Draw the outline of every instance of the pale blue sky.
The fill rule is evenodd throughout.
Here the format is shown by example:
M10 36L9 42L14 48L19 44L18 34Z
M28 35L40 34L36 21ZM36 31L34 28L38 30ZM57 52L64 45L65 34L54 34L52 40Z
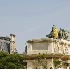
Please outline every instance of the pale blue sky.
M44 38L45 38L47 33L48 35L51 30L52 25L54 24L57 28L59 30L61 28L63 28L69 31L70 31L70 0L0 0L0 36L9 36L10 33L12 33L16 35L16 48L19 53L20 53L24 52L25 48L25 42L30 39L31 41L31 39ZM69 35L70 37L70 34Z

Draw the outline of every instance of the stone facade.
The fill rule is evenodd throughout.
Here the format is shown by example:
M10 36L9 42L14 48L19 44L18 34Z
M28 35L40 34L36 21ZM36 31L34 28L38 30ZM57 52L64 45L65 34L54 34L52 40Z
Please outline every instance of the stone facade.
M0 51L7 52L11 54L15 52L15 42L14 38L15 40L15 35L11 34L10 33L10 37L0 37ZM13 51L13 52L12 53L12 51Z
M52 59L56 58L59 59L60 58L62 60L62 64L63 62L67 62L68 64L70 64L70 41L69 40L64 40L64 39L54 39L54 38L41 38L41 39L32 39L32 40L29 40L27 41L27 45L25 50L27 55L38 55L38 54L53 54L54 57L50 56L50 58L49 59L46 59L46 62L47 64L45 64L46 66L49 70L50 68L55 68L53 63L54 60ZM36 61L35 60L27 60L27 68L30 68L30 69L35 69L35 68L38 68L39 69L39 68L44 68L44 66L43 65L40 65L36 67L35 65L38 65L40 62L39 63ZM64 70L65 66L60 67L63 68ZM43 62L45 63L44 61L45 61L45 58L43 62L41 62L43 64ZM34 62L35 61L35 65L33 64ZM58 57L56 57L56 53ZM59 56L59 55L63 55L63 56ZM67 67L70 67L70 66L65 67L67 68ZM55 56L54 55L55 55ZM37 64L38 63L38 64Z
M9 52L10 54L10 38L6 37L0 37L0 51Z
M53 53L54 54L65 54L70 55L70 41L68 40L59 39L49 38L44 38L40 39L35 39L27 41L27 55L33 54L37 54L42 53L49 54Z
M52 58L50 59L45 59L35 60L37 59L31 60L26 60L27 64L27 69L55 69L53 62L54 59Z

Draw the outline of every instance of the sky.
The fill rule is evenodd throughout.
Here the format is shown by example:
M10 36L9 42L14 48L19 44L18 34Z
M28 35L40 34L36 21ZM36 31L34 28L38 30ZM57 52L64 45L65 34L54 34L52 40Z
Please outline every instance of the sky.
M10 36L10 34L15 34L16 36L15 38L16 46L15 46L18 52L19 53L23 53L25 50L25 48L26 44L25 46L26 41L33 39L46 38L46 35L50 33L52 26L55 25L58 30L61 28L65 29L66 30L70 31L70 0L0 0L0 36ZM70 37L70 34L69 35Z

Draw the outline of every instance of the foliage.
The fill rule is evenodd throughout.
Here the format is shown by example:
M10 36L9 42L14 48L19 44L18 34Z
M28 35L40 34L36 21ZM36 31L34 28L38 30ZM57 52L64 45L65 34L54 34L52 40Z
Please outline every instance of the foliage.
M44 54L40 54L36 56L36 59L44 59L48 56L47 55L43 53Z
M61 63L62 62L58 60L60 59L54 59L53 62L56 69Z
M24 69L23 60L23 56L22 58L20 54L9 54L5 52L0 52L0 69Z
M67 66L65 67L69 66L69 63L65 62L63 62L63 66Z

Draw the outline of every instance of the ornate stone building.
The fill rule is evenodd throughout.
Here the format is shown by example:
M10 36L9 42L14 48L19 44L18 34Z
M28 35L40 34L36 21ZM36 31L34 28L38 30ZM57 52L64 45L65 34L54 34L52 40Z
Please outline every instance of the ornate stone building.
M25 49L26 50L26 54L30 56L32 56L40 54L44 54L48 57L44 59L41 59L44 61L41 61L41 63L34 59L32 60L27 60L27 68L34 68L32 69L37 68L44 68L43 64L47 65L44 67L49 69L53 68L54 70L56 67L56 69L60 68L67 69L68 68L69 70L70 66L70 40L68 40L68 35L67 34L63 29L63 33L59 31L59 34L58 32L57 34L58 30L57 32L56 28L52 29L54 31L50 31L53 32L46 36L49 38L34 39L30 40L27 41L27 45ZM65 34L66 33L66 36Z
M0 40L0 51L7 52L11 54L13 54L15 51L16 53L15 48L15 35L14 34L10 34L10 37L5 36L7 37L2 37L1 35Z
M63 54L70 55L70 41L68 40L59 39L49 38L40 38L42 39L38 39L28 40L27 43L27 47L28 45L27 50L27 55L34 54L40 54L38 53L44 54L42 53L47 54Z
M51 67L54 68L53 62L54 58L61 59L63 61L67 62L67 63L70 63L70 41L69 40L64 40L64 39L54 39L54 38L41 38L41 39L33 39L33 40L29 40L27 41L27 55L36 55L37 54L38 55L38 54L46 54L46 57L47 55L50 55L50 58L49 59L48 58L46 59L46 63L47 63L47 68L51 68ZM29 66L31 62L31 60L30 61L29 60L27 60L27 64L29 65L27 67L30 68L30 66ZM32 68L33 68L33 64L32 64ZM60 56L60 55L62 55ZM45 61L43 60L43 61ZM52 56L51 56L52 55ZM33 60L32 60L33 61ZM33 63L33 62L32 62ZM35 65L34 66L35 66Z

